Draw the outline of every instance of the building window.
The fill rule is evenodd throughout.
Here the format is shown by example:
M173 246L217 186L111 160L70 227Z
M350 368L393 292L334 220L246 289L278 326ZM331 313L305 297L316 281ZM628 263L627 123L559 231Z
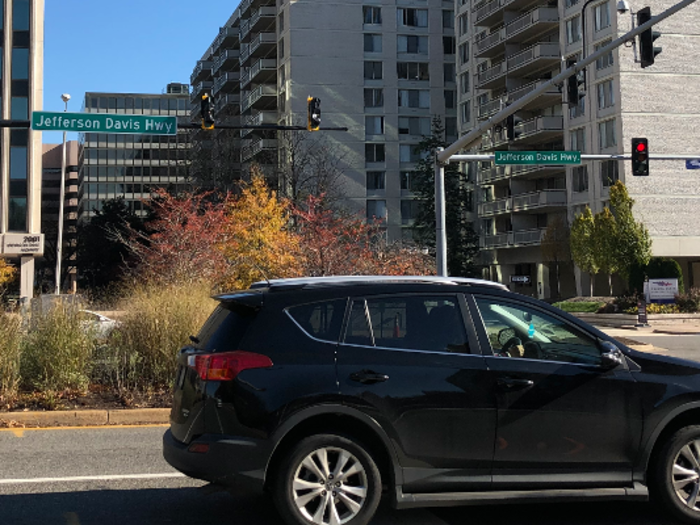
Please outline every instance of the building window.
M571 19L566 21L566 32L567 44L572 44L581 41L581 19L579 14Z
M460 105L460 121L462 125L469 123L471 120L471 114L470 101L466 101Z
M13 0L12 5L13 12L12 23L13 31L29 31L30 19L30 0Z
M402 225L409 225L413 223L417 217L419 209L419 200L409 200L405 199L401 201L401 219Z
M470 74L469 72L465 72L460 75L460 92L463 94L468 94L470 90Z
M380 162L385 162L385 144L374 144L370 143L365 145L365 155L367 163Z
M429 80L429 63L425 62L397 62L397 75L399 80L412 80L416 81L425 80Z
M456 106L456 91L454 90L444 90L445 108L448 109L454 109Z
M397 52L401 53L424 54L428 54L428 43L429 41L427 36L407 35L397 35Z
M405 190L410 191L412 190L414 180L416 175L415 172L409 171L400 171L400 186L401 190Z
M615 102L614 97L614 86L612 80L608 80L597 85L598 104L598 108L602 109L614 106Z
M456 40L454 36L443 36L443 53L446 55L450 55L455 54L456 48Z
M464 43L459 45L459 55L460 65L468 64L469 60L469 44L470 43L466 42Z
M567 8L567 9L573 6L574 5L578 4L579 0L565 0L565 8Z
M385 171L368 171L367 174L366 190L385 190Z
M406 135L425 136L430 135L430 118L426 117L401 117L400 115L398 127L399 135Z
M384 135L384 117L380 116L366 116L365 121L366 135Z
M364 61L364 78L367 80L378 80L382 79L382 62L378 61Z
M456 79L456 68L454 63L447 62L443 64L444 78L444 83L454 83Z
M615 128L616 124L616 119L612 119L599 123L598 127L599 131L599 141L600 149L610 148L616 146L616 132Z
M579 193L588 191L588 178L587 165L573 167L572 174L572 188L573 192Z
M418 150L416 144L399 144L399 158L400 162L405 163L412 163L417 162L421 160L423 155L420 150Z
M364 34L364 52L375 52L377 53L382 52L382 34Z
M421 108L430 108L430 90L406 90L398 89L398 107Z
M467 34L469 30L468 17L468 13L465 13L459 16L459 36L463 36Z
M27 80L29 77L29 48L15 48L12 49L12 59L11 70L12 80Z
M364 88L364 103L365 107L383 107L383 89L379 88Z
M397 8L397 22L399 26L414 27L428 27L428 9L401 8Z
M599 57L596 61L596 69L599 70L606 68L614 64L613 53L612 49L609 54ZM611 39L606 41L599 44L595 45L595 51L597 51L611 43Z
M445 117L445 135L447 142L454 142L457 138L458 134L457 123L457 117Z
M577 105L569 105L569 118L574 119L585 115L585 98L581 97L579 100Z
M377 25L382 23L381 12L381 7L369 6L363 6L363 23L366 24L377 24Z
M585 151L585 128L578 128L570 131L570 151Z
M281 38L278 42L278 59L281 60L284 58L285 49L284 46L284 38Z
M609 5L609 1L605 0L607 1L594 7L594 23L595 31L599 31L610 26L611 22Z
M442 10L442 25L443 29L454 29L455 19L453 10Z
M366 206L367 216L368 220L380 219L382 220L386 219L386 200L367 200Z
M277 30L278 28L278 34L282 33L284 29L284 13L282 10L278 16L278 24Z
M603 187L609 187L619 180L619 165L618 161L614 160L601 161L601 175L602 183Z

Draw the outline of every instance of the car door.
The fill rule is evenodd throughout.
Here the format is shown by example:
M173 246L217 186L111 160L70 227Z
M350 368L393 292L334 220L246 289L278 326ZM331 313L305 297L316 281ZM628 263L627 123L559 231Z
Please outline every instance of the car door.
M476 322L497 401L498 417L493 469L493 488L551 488L631 485L633 461L641 433L641 413L636 394L636 383L624 364L612 368L603 364L598 340L579 327L557 316L555 310L532 303L495 295L472 295L469 300Z
M409 294L353 297L344 336L338 351L338 373L340 390L346 403L353 405L377 420L395 442L404 474L403 492L435 492L445 490L486 489L490 484L490 470L495 432L495 400L489 387L484 357L470 350L478 348L473 328L467 329L465 323L467 311L463 296L456 294Z

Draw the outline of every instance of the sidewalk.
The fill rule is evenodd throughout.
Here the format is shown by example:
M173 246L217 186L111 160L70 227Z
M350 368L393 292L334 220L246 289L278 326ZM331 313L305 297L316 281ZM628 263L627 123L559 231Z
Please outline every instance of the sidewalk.
M102 426L109 425L113 426L134 425L166 425L169 421L170 408L156 408L153 409L83 410L55 411L0 412L0 429L7 428L12 429L57 427Z

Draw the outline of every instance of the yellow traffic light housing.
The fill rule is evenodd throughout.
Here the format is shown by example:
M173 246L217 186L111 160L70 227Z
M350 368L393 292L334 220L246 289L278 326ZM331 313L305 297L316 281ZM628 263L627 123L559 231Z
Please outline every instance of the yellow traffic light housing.
M213 130L215 126L213 111L213 107L212 98L206 93L201 96L201 125L202 129L207 130Z
M310 131L318 131L320 127L321 119L320 99L318 98L309 96L307 99L307 129Z

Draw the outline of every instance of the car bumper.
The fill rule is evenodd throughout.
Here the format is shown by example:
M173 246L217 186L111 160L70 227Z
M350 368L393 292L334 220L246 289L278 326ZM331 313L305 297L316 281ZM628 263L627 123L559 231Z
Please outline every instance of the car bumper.
M204 434L187 445L175 439L169 428L163 436L163 454L165 459L172 467L188 476L227 486L240 486L262 492L264 484L265 471L272 449L263 441L232 436ZM209 445L205 452L192 452L195 445L201 450L203 445Z

